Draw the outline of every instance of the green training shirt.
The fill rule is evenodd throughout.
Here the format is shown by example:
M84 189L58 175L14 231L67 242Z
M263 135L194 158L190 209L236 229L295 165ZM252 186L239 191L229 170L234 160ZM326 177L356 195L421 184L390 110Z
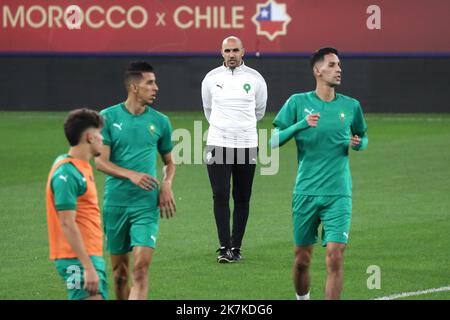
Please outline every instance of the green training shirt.
M55 207L59 211L72 210L76 210L77 204L77 198L83 195L86 191L87 185L84 177L80 171L71 163L62 163L55 171L51 180L51 186L54 196ZM70 156L67 153L58 157L54 162L54 164Z
M294 190L294 194L318 196L331 196L335 195L346 196L352 196L352 182L350 172L348 155L351 136L356 134L364 140L363 147L355 147L354 150L363 150L367 144L367 126L359 102L354 99L338 93L332 102L323 101L316 95L315 91L305 93L294 94L286 102L273 121L274 126L283 130L302 120L311 113L320 113L320 118L317 127L307 127L297 132L295 138L297 149L298 170Z
M150 175L157 178L157 153L164 155L170 152L173 148L171 139L172 129L168 117L148 106L142 114L136 115L131 114L126 108L123 102L103 110L99 113L105 118L105 125L102 131L103 139L103 143L110 146L110 161L121 167ZM128 206L156 208L158 203L158 194L159 190L155 189L151 191L145 190L135 185L128 179L122 179L107 175L106 177L104 199L104 206Z

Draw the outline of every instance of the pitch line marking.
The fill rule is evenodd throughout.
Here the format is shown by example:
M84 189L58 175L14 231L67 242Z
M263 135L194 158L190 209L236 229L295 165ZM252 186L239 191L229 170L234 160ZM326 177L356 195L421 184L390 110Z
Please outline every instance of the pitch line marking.
M446 287L435 288L418 291L395 294L388 296L373 299L376 300L391 300L413 296L423 295L437 292L441 292L450 291L450 286L444 286Z

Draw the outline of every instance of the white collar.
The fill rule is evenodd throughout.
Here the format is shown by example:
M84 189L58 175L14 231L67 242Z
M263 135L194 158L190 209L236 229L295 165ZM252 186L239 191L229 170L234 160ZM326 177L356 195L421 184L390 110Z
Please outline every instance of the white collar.
M238 71L242 69L245 65L244 60L242 60L240 65L237 67L236 67L232 70L224 64L226 63L224 61L223 64L222 64L225 69L233 72L236 71Z

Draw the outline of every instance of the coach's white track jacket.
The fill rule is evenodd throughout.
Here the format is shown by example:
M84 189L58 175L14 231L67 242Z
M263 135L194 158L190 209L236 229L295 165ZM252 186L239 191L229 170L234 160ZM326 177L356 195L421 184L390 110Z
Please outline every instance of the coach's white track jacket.
M237 67L233 70L223 65L210 71L205 77L202 83L202 96L204 112L207 119L210 124L207 141L207 145L210 145L233 148L249 148L258 146L257 128L256 124L258 120L262 119L265 113L267 98L267 86L265 81L259 72L247 66L242 62L241 66Z

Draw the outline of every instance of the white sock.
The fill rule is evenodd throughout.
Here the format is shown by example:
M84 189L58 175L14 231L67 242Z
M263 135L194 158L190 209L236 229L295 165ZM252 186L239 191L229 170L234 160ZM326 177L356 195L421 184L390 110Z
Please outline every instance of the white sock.
M308 294L302 295L298 295L296 292L296 296L297 300L310 300L310 292L306 293Z

